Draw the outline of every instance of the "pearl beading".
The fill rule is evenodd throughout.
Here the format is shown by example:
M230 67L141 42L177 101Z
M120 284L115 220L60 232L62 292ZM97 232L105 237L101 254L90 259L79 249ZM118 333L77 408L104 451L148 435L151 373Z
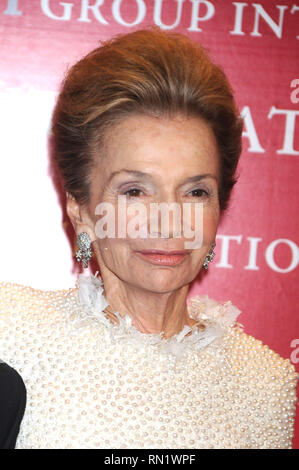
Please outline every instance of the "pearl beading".
M109 449L132 448L187 448L292 448L298 374L288 359L284 359L260 341L244 332L239 324L233 322L228 309L209 298L196 296L190 310L193 315L198 307L198 317L217 330L213 340L203 345L195 331L189 336L180 335L178 343L187 348L164 348L162 339L150 342L145 334L135 335L130 324L113 325L100 314L94 315L82 304L77 287L66 290L46 291L11 283L0 283L0 358L16 369L22 376L27 389L27 405L15 448L102 448Z

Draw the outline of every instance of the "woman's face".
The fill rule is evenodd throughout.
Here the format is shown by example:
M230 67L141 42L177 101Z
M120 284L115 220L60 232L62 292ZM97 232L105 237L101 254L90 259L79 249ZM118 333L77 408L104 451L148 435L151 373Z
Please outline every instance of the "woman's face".
M115 236L102 239L97 236L95 250L101 272L111 272L123 281L131 285L154 292L166 292L174 290L193 281L202 267L205 257L215 239L220 212L218 195L219 173L219 158L216 141L213 133L207 124L199 118L189 118L177 117L171 120L141 116L132 116L117 124L106 133L105 152L96 161L91 180L91 198L88 208L95 232L99 235L100 225L96 223L108 213L96 211L96 207L101 203L110 203L114 209L115 221ZM194 230L201 224L196 225L195 202L202 208L202 243L192 250L177 264L160 264L137 252L144 250L182 251L187 249L185 243L193 241L188 234L186 238L183 222L183 207L189 205L191 217L185 219L187 228ZM150 225L153 221L150 211L152 203L175 203L181 209L181 225L174 226L174 216L166 217L169 223L169 233L160 220L156 227ZM147 230L147 237L144 232L139 232L140 237L132 238L132 226L138 229ZM118 196L126 196L124 206L119 201ZM127 219L121 219L117 210L122 209L122 214ZM139 217L137 225L131 223L135 217ZM123 238L117 237L120 228ZM128 232L124 238L124 224ZM132 211L138 207L138 212Z

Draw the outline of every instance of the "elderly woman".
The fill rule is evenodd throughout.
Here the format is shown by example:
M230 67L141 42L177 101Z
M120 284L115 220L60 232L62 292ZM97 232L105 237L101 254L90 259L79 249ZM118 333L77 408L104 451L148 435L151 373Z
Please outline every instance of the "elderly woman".
M19 448L292 448L297 376L293 365L258 340L246 334L236 319L240 311L229 301L222 303L197 294L187 303L189 285L213 258L217 228L220 217L227 207L231 191L236 181L236 169L241 150L242 123L227 78L220 67L212 63L205 49L181 34L164 32L154 27L111 38L70 68L64 81L53 117L53 139L54 155L67 195L67 212L75 231L78 247L76 258L86 268L92 256L100 269L95 275L80 274L75 288L56 291L44 291L5 282L1 288L1 357L21 373L27 388L27 406L17 443ZM150 209L158 203L175 204L186 214L183 231L173 215L166 231L163 217L153 227ZM199 237L193 245L187 235L193 232ZM136 237L136 219L140 232ZM136 210L142 214L137 220Z

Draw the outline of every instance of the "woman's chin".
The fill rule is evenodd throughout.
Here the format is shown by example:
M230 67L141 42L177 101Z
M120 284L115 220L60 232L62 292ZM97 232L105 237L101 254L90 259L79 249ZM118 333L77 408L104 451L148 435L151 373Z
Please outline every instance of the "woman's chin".
M181 275L176 274L170 269L158 269L149 271L148 274L144 273L139 275L134 276L136 281L132 283L136 286L139 286L142 290L146 290L153 293L163 293L172 292L190 283L190 272L188 275L185 273Z

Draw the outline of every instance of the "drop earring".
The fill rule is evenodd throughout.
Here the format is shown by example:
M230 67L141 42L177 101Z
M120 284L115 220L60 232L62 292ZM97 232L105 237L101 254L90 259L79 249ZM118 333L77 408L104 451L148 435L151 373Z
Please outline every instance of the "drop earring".
M76 258L78 262L82 261L84 269L88 267L88 263L92 256L91 241L89 235L85 232L83 232L77 235L77 244L79 248L76 252Z
M215 252L213 250L216 245L215 241L214 243L212 243L211 247L208 253L205 258L203 265L204 269L208 270L208 265L212 260L213 262L214 255L215 257Z

